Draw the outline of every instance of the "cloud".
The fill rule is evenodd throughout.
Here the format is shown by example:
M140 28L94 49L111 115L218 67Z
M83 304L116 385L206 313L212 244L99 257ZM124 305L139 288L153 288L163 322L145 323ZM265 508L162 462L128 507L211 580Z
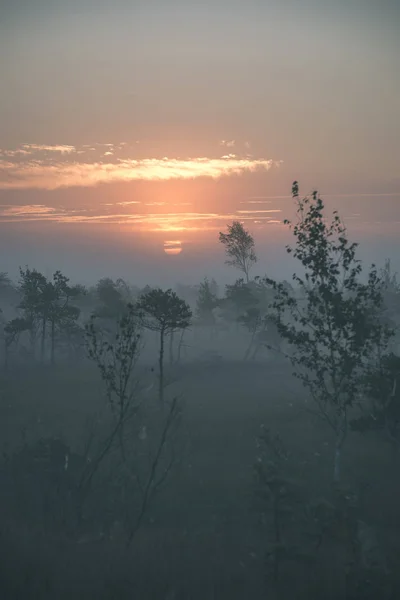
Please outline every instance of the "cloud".
M218 158L201 157L182 159L165 157L161 158L123 159L116 157L112 163L99 159L89 162L70 154L85 152L72 146L42 146L31 144L25 144L22 149L32 154L37 151L40 156L30 156L29 159L14 161L8 156L8 160L0 160L0 189L42 189L51 190L75 186L90 187L104 183L138 181L164 181L176 179L184 180L206 177L216 179L229 176L279 167L283 161L267 159L240 158L233 154L228 154ZM62 160L49 156L40 155L41 152L62 153ZM104 147L112 144L103 144Z
M207 213L170 213L168 214L158 214L138 215L134 218L134 222L137 228L145 231L154 232L172 232L189 231L220 230L222 223L228 223L238 218L237 213L229 214ZM240 218L244 221L253 221L255 216L247 215L241 215ZM264 216L259 219L267 223L272 220Z
M220 145L230 148L235 146L235 140L228 140L230 141L225 140L221 140L220 143Z
M242 201L239 203L244 204L261 204L263 205L272 203L271 202L271 200L249 200L247 201Z
M281 199L292 198L292 196L286 195L271 196L267 196L261 195L263 196L252 196L248 197L248 200L250 204L252 200L271 199Z
M0 155L1 155L9 157L15 157L19 156L28 155L31 153L27 150L22 148L21 149L13 150L0 150Z
M58 208L39 204L13 206L9 204L0 206L0 223L10 223L43 221L67 224L127 224L138 231L161 232L197 231L206 230L220 230L222 222L225 224L239 218L239 211L229 214L192 212L182 213L155 213L145 214L138 212L119 212L119 205L124 203L115 203L115 205L105 204L103 209L99 206L90 208L84 207L77 209ZM279 223L266 215L256 215L252 213L240 214L240 219L244 222L251 222L256 218L257 222L266 224ZM177 244L178 240L171 240L168 244ZM270 212L281 212L278 210Z
M49 152L65 154L70 154L76 152L76 148L74 146L62 145L47 145L27 144L23 144L22 147L25 151L29 153L38 152Z
M0 205L0 212L1 216L8 217L34 217L47 215L54 214L57 209L43 205L24 205L20 206L4 205Z
M271 209L269 210L237 210L237 213L242 214L253 214L272 213L278 213L283 212L279 209Z

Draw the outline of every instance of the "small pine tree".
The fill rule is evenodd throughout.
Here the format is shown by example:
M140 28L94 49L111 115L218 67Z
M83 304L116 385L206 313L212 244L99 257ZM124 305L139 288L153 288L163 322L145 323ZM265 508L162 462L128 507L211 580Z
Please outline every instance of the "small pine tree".
M136 310L140 316L144 326L150 330L159 332L160 336L159 367L159 399L163 404L164 378L164 354L165 336L179 329L186 329L190 325L192 317L192 312L189 306L185 301L178 297L176 293L170 289L165 291L159 288L149 290L146 294L141 296L136 305Z

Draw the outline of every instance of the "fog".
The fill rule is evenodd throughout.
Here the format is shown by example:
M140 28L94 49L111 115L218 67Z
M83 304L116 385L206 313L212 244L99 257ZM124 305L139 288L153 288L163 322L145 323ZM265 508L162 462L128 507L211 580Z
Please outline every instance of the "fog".
M400 161L400 2L396 0L267 0L200 2L193 0L113 0L11 0L0 7L0 447L0 600L77 600L398 600L400 596L400 334Z
M125 222L63 222L64 214L56 214L53 220L45 220L44 214L34 214L43 203L53 212L64 206L66 216L88 213L102 217L115 211L114 192L120 197L127 197L126 189L101 186L86 197L87 189L74 195L73 206L68 205L71 191L40 198L40 194L25 191L23 196L3 194L3 203L21 209L18 214L5 216L1 201L0 204L0 252L3 258L1 267L16 281L20 265L35 268L49 276L59 268L75 282L92 285L105 276L115 279L122 277L131 284L143 287L147 284L173 287L179 282L195 285L205 277L215 277L222 285L235 282L236 275L224 266L223 250L218 241L218 232L235 219L241 220L253 235L256 243L259 260L256 270L259 276L268 275L277 279L291 279L294 269L299 269L285 250L285 245L292 242L292 235L282 220L295 218L294 204L290 197L269 197L261 193L264 185L268 186L268 177L261 177L257 185L245 176L244 180L222 181L198 187L194 182L187 189L188 197L195 197L192 207L181 206L173 219L170 215L171 207L168 202L161 206L151 222L147 211L153 211L154 207L146 208L144 202L128 207L133 221L127 217ZM400 270L399 248L400 222L399 212L400 194L360 193L352 195L326 194L322 192L328 211L338 210L352 240L360 243L359 256L367 265L374 262L381 267L389 256L394 270ZM179 242L180 253L175 255L165 254L166 243L170 240ZM178 189L167 186L164 193L167 199ZM156 198L161 198L156 188L151 188ZM144 219L144 224L138 224L135 218ZM281 188L287 192L291 185ZM144 191L139 188L139 198Z
M193 263L191 277L174 284L170 274L143 268L143 281L118 278L103 265L102 277L73 260L74 254L56 270L37 269L31 254L15 278L0 273L1 343L0 399L2 456L0 466L0 543L3 557L0 568L2 598L200 598L385 598L396 599L400 591L398 571L400 514L398 501L399 395L399 287L391 258L368 279L370 264L363 260L363 272L352 274L336 250L343 241L339 232L331 239L324 228L322 239L330 240L325 258L331 266L339 259L339 275L301 285L307 273L317 273L317 258L305 268L295 255L286 261L301 280L294 281L258 251L262 248L240 222L232 222L216 240L221 264L212 266L201 254ZM300 248L298 238L291 233L291 247ZM325 228L332 215L324 208ZM313 255L312 233L306 251ZM349 265L362 256L360 246ZM179 261L180 255L163 257Z

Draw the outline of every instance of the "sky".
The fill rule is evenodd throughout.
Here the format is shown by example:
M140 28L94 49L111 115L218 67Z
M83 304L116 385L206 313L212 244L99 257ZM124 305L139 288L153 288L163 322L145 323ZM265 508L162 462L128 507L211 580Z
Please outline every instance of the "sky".
M217 234L235 219L242 221L254 236L259 256L258 273L288 277L293 270L283 246L291 239L282 219L294 216L294 206L290 196L292 182L298 179L303 195L318 188L330 211L338 208L365 261L382 263L388 256L400 271L400 68L400 2L396 0L318 0L175 1L159 0L95 0L5 0L0 7L0 228L0 270L16 276L19 265L35 267L49 274L60 268L74 280L93 282L103 276L124 277L136 284L172 285L178 281L194 284L207 275L231 282L237 275L225 265Z

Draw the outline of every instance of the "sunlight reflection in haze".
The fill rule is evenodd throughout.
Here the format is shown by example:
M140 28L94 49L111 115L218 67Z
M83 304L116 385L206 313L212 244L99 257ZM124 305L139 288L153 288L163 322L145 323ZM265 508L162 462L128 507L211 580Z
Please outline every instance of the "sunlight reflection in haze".
M219 202L209 203L209 207L217 206L219 210L189 210L196 205L202 206L200 202L176 202L173 194L168 201L148 198L148 201L131 200L82 204L77 207L47 205L43 203L14 205L8 204L0 204L0 222L5 223L38 222L71 226L83 224L93 227L97 224L112 228L118 227L134 234L180 233L180 237L185 234L185 246L190 238L201 244L211 235L223 229L234 220L238 220L251 230L268 232L269 237L272 233L271 226L280 236L280 231L287 227L283 224L284 219L294 220L295 216L295 206L290 197L279 198L250 196L246 199L237 199L231 206ZM399 221L396 217L399 196L392 200L388 198L382 202L368 198L349 196L343 201L340 196L331 199L328 194L326 204L327 210L339 209L342 218L352 231L367 234L373 230L388 234L399 232ZM179 254L182 250L182 244L171 247L167 244L164 249L167 254Z
M280 222L260 215L264 213L281 213L281 209L274 209L266 211L258 210L239 210L235 212L223 214L204 212L144 213L140 212L124 213L106 211L114 205L106 203L103 207L104 214L88 214L90 209L73 210L35 205L26 205L15 207L7 205L0 206L0 221L5 222L36 221L51 221L61 223L90 223L129 224L135 230L152 232L167 231L196 231L215 230L221 228L221 220L227 223L238 219L244 222L257 220L259 222Z
M182 251L182 242L179 240L174 240L170 241L165 241L164 244L164 252L169 255L177 255L181 253Z

